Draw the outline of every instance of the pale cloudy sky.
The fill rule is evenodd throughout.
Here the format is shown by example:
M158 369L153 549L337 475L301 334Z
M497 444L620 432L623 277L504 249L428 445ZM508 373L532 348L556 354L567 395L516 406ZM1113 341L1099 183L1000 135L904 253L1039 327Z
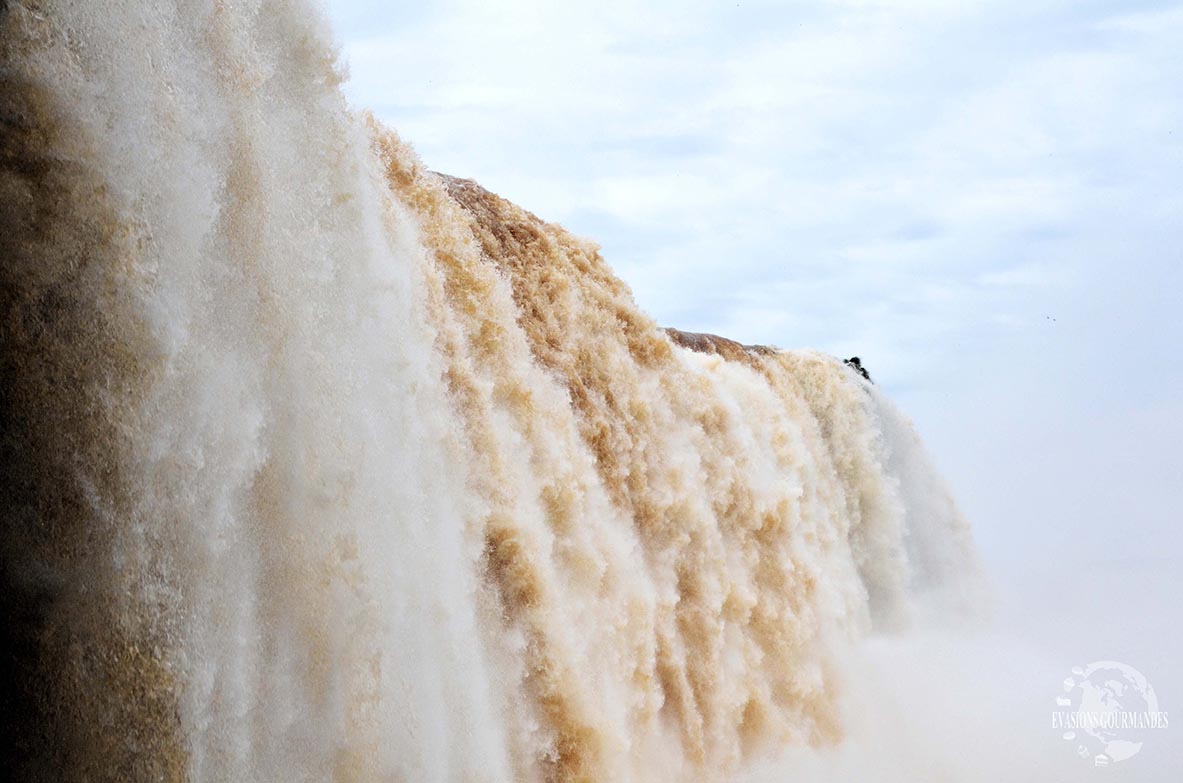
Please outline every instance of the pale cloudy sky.
M1169 573L1183 545L1183 394L1183 3L1146 0L1053 2L1046 0L831 0L827 2L403 2L330 0L328 10L352 74L347 93L409 139L431 168L474 179L540 215L600 241L605 256L659 322L743 340L861 355L873 375L914 417L966 509L1003 592L1038 593L1053 615L1060 600L1086 607L1141 596L1111 637L1140 633L1144 668L1180 659L1179 635L1155 637L1183 619L1173 597L1183 581ZM1088 574L1104 593L1062 595L1063 578Z

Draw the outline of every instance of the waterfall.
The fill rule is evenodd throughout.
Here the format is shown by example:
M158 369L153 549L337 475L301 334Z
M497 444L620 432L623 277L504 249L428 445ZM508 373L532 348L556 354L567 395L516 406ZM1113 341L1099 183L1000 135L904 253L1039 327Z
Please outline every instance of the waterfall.
M303 0L178 2L10 0L0 6L0 207L4 605L12 669L4 685L8 754L25 779L248 781L724 780L779 748L841 744L844 669L836 650L874 633L903 633L921 618L972 612L979 586L971 535L909 423L876 388L837 359L812 351L785 351L658 327L592 245L465 180L432 173L394 133L344 102L339 57L316 6Z

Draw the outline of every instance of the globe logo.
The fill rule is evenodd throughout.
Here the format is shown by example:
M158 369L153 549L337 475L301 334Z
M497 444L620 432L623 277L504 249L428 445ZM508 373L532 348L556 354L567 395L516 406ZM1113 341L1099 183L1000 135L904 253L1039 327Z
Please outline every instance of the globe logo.
M1129 665L1113 661L1099 661L1072 668L1070 676L1063 681L1063 693L1055 700L1058 708L1052 715L1053 728L1059 729L1063 739L1074 744L1078 755L1098 767L1104 767L1130 758L1139 752L1149 734L1168 725L1168 713L1160 712L1154 689L1141 672Z

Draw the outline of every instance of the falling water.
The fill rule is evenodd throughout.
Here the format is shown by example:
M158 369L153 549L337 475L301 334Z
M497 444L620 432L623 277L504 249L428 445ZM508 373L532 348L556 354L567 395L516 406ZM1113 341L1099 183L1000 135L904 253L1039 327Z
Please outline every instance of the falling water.
M954 616L974 604L978 576L969 532L906 420L876 389L836 359L811 351L780 351L657 327L593 246L467 181L431 173L393 133L345 105L339 61L317 10L304 0L176 2L12 0L0 4L0 194L3 571L10 672L3 686L7 753L24 779L248 781L723 780L781 748L842 743L841 692L851 686L834 651L871 633L903 631L925 616Z

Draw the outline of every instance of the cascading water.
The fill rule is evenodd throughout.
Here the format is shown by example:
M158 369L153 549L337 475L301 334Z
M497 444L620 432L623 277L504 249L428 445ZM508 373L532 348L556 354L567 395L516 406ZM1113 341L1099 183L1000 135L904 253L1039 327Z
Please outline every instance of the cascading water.
M875 629L900 630L920 616L973 606L978 574L969 533L906 420L876 390L837 360L812 352L784 352L656 327L591 246L467 181L430 173L394 135L345 106L336 54L308 2L25 2L0 4L0 250L2 277L4 598L11 667L3 692L9 758L25 780L723 780L779 747L841 743L843 670L833 651Z

